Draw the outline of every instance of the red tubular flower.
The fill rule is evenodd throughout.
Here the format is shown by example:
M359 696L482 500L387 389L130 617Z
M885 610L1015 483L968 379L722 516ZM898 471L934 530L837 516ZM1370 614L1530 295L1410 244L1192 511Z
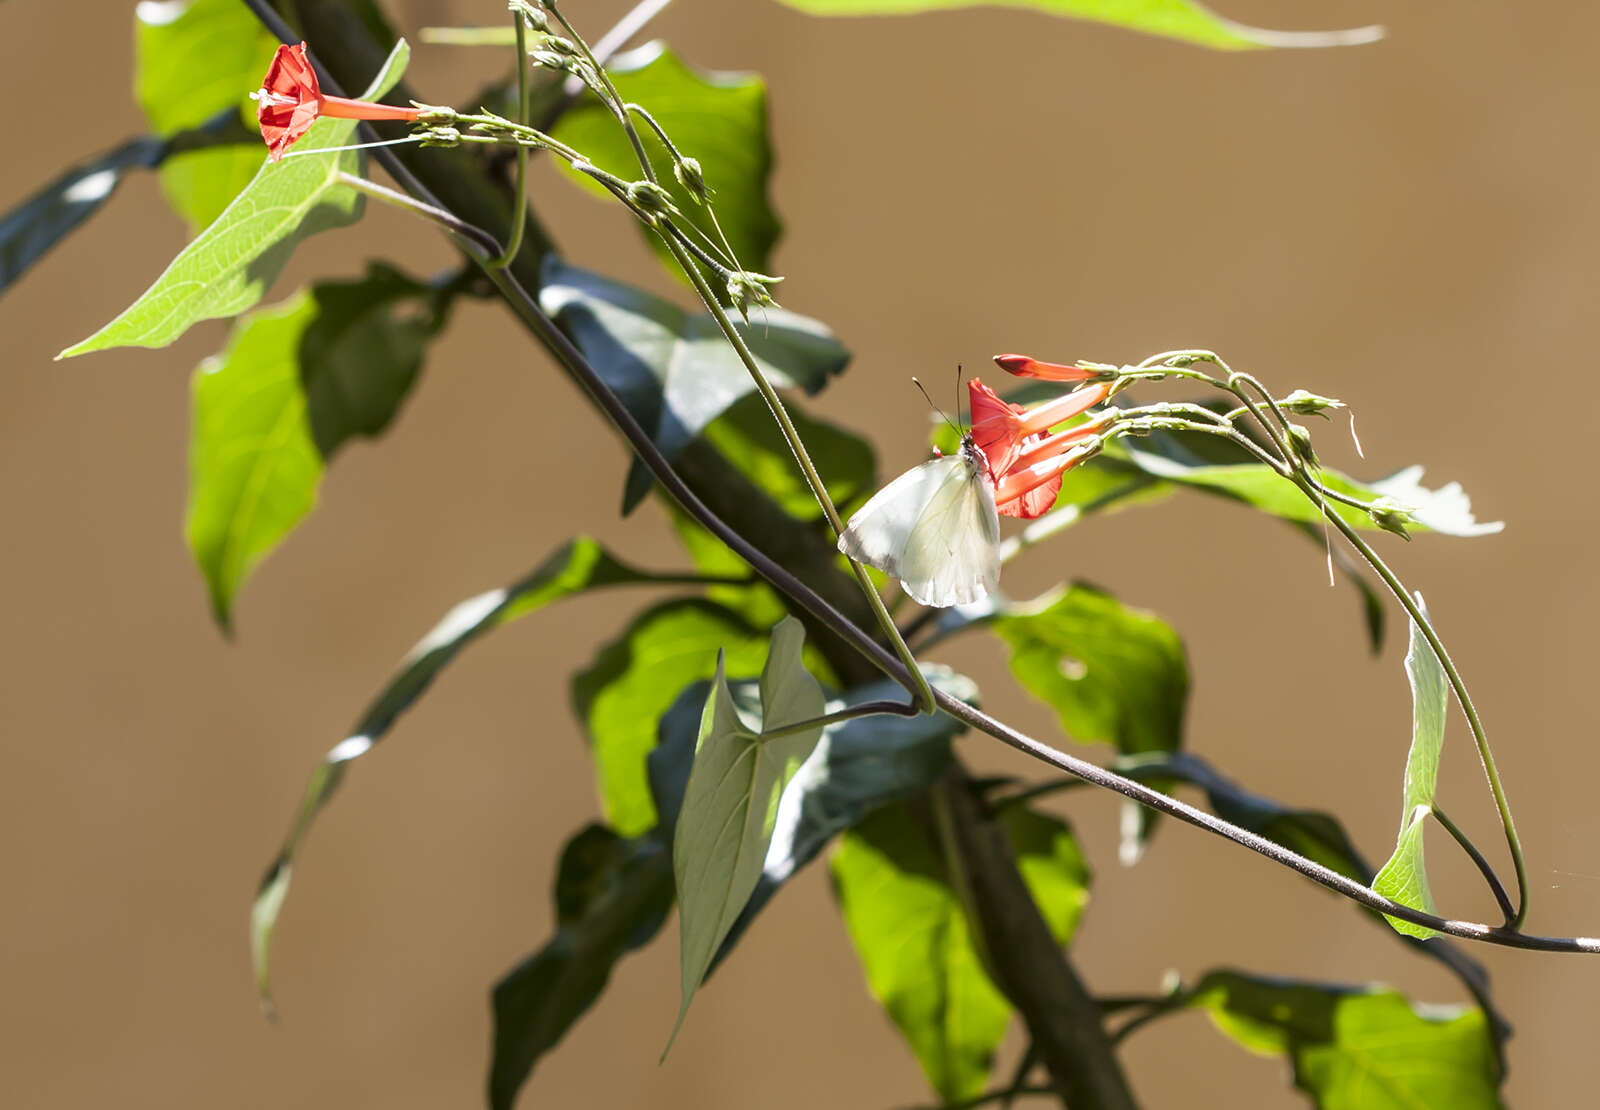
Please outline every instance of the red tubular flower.
M995 496L997 510L1000 514L1030 519L1041 515L1052 507L1059 492L1065 471L1089 456L1089 442L1095 434L1093 429L1085 427L1072 429L1051 437L1036 450L1020 457L1015 465L996 484ZM1044 453L1044 446L1051 441L1056 441L1052 453Z
M318 118L415 121L421 109L380 104L322 94L315 72L307 57L307 45L303 42L295 46L279 45L261 87L254 95L258 105L258 122L272 162L279 160L290 145L297 141Z
M1063 382L1082 382L1092 380L1101 373L1097 370L1070 365L1042 362L1025 355L1013 354L994 355L995 363L1011 375Z
M1064 471L1084 455L1070 453L1070 448L1093 435L1102 426L1098 420L1049 436L1047 429L1080 414L1104 400L1112 387L1109 383L1087 386L1030 409L1003 401L992 389L975 379L968 383L972 417L972 437L987 459L996 490L997 509L1000 514L1028 519L1042 515L1054 504Z

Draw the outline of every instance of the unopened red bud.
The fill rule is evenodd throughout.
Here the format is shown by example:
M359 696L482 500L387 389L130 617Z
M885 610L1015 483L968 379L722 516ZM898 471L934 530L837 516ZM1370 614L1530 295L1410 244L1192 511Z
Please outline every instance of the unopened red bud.
M1103 376L1105 371L1096 367L1043 362L1024 355L1014 354L994 355L994 360L998 366L1012 375L1053 381L1078 382L1094 380Z

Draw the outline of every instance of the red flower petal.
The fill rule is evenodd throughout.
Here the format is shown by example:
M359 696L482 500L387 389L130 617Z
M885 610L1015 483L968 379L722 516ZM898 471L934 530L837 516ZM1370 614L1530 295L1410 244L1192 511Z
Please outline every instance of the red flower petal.
M976 444L987 458L991 474L997 481L1016 458L1021 449L1022 438L1018 416L1023 410L1021 406L1008 404L990 388L976 378L969 381L969 401L972 421L971 434Z

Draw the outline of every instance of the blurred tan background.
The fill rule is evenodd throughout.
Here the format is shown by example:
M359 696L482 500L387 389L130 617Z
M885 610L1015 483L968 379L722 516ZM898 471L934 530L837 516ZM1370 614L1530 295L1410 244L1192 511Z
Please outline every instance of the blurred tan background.
M490 983L550 931L549 884L559 844L596 812L589 764L566 702L565 681L646 597L615 592L529 619L475 646L353 776L312 837L281 927L276 966L282 1025L261 1021L248 982L246 906L310 770L417 636L458 599L510 580L571 532L588 530L652 565L678 564L658 513L615 519L625 460L613 437L493 307L463 310L390 437L339 457L315 514L245 587L231 645L215 631L181 538L189 372L226 334L204 325L166 352L113 352L57 366L50 357L124 308L185 241L146 174L0 302L7 361L0 383L1 836L0 1099L14 1107L320 1106L475 1107L482 1101ZM1389 41L1356 50L1226 55L1018 11L961 12L895 20L819 21L774 4L679 0L655 27L699 66L758 70L770 80L786 304L834 325L857 359L817 408L874 434L889 473L918 459L925 408L906 383L1003 350L1120 361L1176 346L1211 346L1285 390L1302 385L1354 404L1368 462L1355 461L1341 426L1320 435L1332 461L1374 476L1420 460L1433 481L1461 480L1502 537L1384 546L1428 600L1488 719L1531 860L1537 932L1600 934L1600 755L1594 743L1595 512L1586 417L1600 266L1600 175L1592 4L1227 3L1230 17L1293 28L1387 23ZM1362 851L1379 860L1393 844L1408 723L1402 632L1378 661L1365 655L1354 597L1326 587L1321 552L1273 521L1193 497L1092 523L1007 571L1015 594L1081 575L1163 615L1187 637L1195 678L1190 745L1263 793L1342 814ZM677 931L620 965L609 993L533 1076L523 1106L889 1107L927 1100L919 1070L867 993L818 865L794 882L701 997L667 1064L655 1064L677 1003ZM1115 863L1115 801L1074 791L1069 811L1097 868L1095 899L1074 954L1096 990L1149 991L1168 967L1193 976L1214 965L1399 986L1421 999L1455 1001L1457 987L1343 903L1245 851L1170 823L1132 872ZM129 97L132 5L8 4L0 9L0 92L13 106L0 202L8 207L64 166L142 128ZM1508 1099L1523 1108L1590 1104L1600 960L1480 949L1516 1031ZM1192 1014L1140 1032L1125 1057L1148 1107L1298 1107L1279 1062L1246 1056ZM380 252L426 274L452 261L444 241L398 214L373 208L359 228L318 237L294 259L274 298L315 274L353 274ZM536 186L543 216L578 260L670 289L623 218L545 171ZM1053 716L1015 691L995 642L950 648L1010 720L1057 741ZM1460 720L1449 734L1442 796L1488 847L1497 827ZM412 76L435 99L467 93L487 55L420 49ZM1451 913L1481 917L1492 906L1441 838L1434 846L1435 891ZM500 21L499 0L392 3L399 24ZM963 751L979 767L1028 775L1034 768L980 737ZM610 0L574 9L597 32L624 7Z

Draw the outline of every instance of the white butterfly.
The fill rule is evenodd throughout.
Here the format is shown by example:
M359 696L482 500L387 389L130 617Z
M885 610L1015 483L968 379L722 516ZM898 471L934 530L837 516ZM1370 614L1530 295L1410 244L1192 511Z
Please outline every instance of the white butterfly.
M997 587L1000 569L998 516L986 458L969 435L963 437L959 453L927 461L893 480L855 513L839 540L838 549L855 560L879 568L898 578L907 594L923 605L942 607L979 601Z

